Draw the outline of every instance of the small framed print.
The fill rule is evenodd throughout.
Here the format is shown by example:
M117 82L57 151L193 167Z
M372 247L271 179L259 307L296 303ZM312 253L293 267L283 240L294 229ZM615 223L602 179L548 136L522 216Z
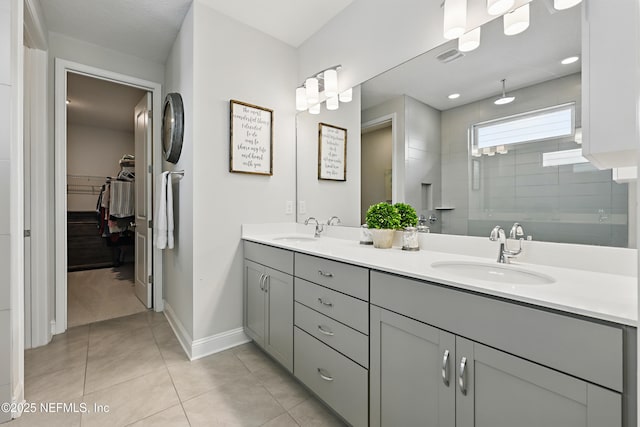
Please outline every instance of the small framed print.
M230 172L266 175L273 175L273 110L234 100L230 100Z
M318 179L323 180L346 181L346 170L347 129L323 123L319 123L318 170Z

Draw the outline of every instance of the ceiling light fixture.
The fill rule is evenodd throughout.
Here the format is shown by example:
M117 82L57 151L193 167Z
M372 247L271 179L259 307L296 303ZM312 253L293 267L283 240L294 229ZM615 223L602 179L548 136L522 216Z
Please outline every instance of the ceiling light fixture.
M474 50L480 46L480 41L481 29L482 28L478 27L462 35L458 40L458 50L462 52L468 52Z
M515 2L514 0L487 0L487 11L490 15L495 16L501 15L503 14L512 8Z
M516 97L512 96L506 96L505 86L506 84L506 79L501 79L502 85L502 96L494 101L495 106L496 105L503 105L508 104L514 101Z
M323 72L324 78L324 90L326 98L331 98L338 95L338 84L337 69L329 69Z
M443 36L447 39L454 39L460 37L465 33L467 16L467 0L444 0L444 21Z
M579 4L583 0L554 0L554 8L557 10L563 10L568 9Z
M516 35L525 31L529 27L530 23L530 15L529 4L525 4L511 12L506 14L503 17L504 29L504 34L508 36Z
M561 63L562 65L566 65L574 63L578 61L580 57L576 56L570 56L572 57L568 57L562 60Z
M306 79L305 83L307 103L310 105L317 104L319 101L319 88L318 79L314 77L311 77Z
M459 98L461 95L458 93L453 93L449 95L448 94L448 99L452 99L451 100Z

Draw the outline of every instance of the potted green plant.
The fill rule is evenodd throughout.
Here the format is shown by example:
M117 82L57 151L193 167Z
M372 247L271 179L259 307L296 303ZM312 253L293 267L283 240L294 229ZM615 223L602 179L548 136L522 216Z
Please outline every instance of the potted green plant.
M403 229L407 227L416 227L418 220L417 214L415 210L411 205L403 203L397 203L394 205L398 211L400 215L400 228Z
M400 228L400 214L395 206L385 202L381 202L370 206L367 211L366 216L366 220L368 227L372 233L374 247L379 248L391 248L395 230Z

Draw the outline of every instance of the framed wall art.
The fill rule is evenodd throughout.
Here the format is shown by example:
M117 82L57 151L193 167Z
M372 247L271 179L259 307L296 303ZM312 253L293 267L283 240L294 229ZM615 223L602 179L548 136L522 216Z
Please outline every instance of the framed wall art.
M346 181L346 171L347 129L319 122L318 162L318 179L323 180Z
M234 100L230 100L230 172L266 175L273 175L273 110Z

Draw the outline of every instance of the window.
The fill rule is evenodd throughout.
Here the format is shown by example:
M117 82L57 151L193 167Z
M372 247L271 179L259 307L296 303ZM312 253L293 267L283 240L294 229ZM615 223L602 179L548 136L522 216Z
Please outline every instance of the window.
M528 112L472 125L472 153L476 155L506 152L506 146L516 144L572 136L575 128L575 102Z

